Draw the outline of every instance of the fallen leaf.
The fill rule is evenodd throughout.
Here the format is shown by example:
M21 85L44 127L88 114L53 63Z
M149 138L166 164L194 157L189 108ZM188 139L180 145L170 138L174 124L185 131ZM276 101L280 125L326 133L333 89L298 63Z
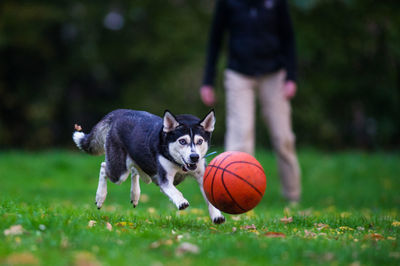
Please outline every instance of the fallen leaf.
M374 234L366 235L365 238L374 240L376 241L385 239L383 235L382 237L382 235L377 233L372 233Z
M22 252L24 253L15 253L8 256L5 261L6 263L6 265L39 265L39 262L37 258L31 253L27 252Z
M4 229L4 234L5 236L20 235L24 233L25 231L25 229L21 226L23 225L12 225L11 227L5 230Z
M280 219L280 221L286 224L288 223L292 223L293 222L293 218L291 217L287 217L285 216L284 218Z
M319 224L314 224L317 226L317 230L321 231L321 230L329 228L329 225L321 223L317 223Z
M77 266L100 266L101 264L93 254L89 252L85 251L83 251L75 253L74 260L74 265Z
M146 194L141 194L140 197L140 201L143 203L147 203L149 200L149 196Z
M311 237L312 238L316 236L316 233L312 232L313 231L304 230L305 236L306 237Z
M246 218L252 218L256 216L254 209L252 210L251 210L246 213L245 214Z
M188 211L192 214L198 215L202 215L204 214L204 210L202 209L196 208L192 208Z
M257 229L255 225L253 223L252 225L248 225L242 226L239 228L246 230L256 230Z
M287 236L283 233L279 232L267 232L263 235L270 238L284 238Z
M127 226L127 222L117 222L115 225L119 227L123 227Z
M88 227L90 228L95 226L97 222L94 220L90 220L88 223Z
M152 207L150 207L147 209L148 213L152 214L156 213L156 209Z
M200 252L200 250L198 246L187 242L184 242L178 246L175 251L175 253L177 256L181 256L186 253L199 254Z
M400 227L400 222L398 221L393 221L392 224L392 226L396 227Z
M152 242L150 245L150 248L153 249L155 249L161 246L161 241L154 241L156 242Z
M231 219L235 221L239 221L241 218L241 216L239 215L235 215L237 216L231 216Z
M340 226L339 229L343 231L354 231L354 229L350 227L346 226Z
M108 221L106 224L106 229L110 231L112 231L112 226Z
M46 230L46 226L42 224L40 224L39 227L40 230L42 231Z
M165 240L159 240L151 243L149 247L152 249L154 249L158 248L163 245L169 246L173 244L173 240L169 239Z

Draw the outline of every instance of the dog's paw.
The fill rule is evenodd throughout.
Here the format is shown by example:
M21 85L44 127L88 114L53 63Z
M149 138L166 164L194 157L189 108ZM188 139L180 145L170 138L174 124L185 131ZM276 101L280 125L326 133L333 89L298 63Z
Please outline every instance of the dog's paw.
M100 209L102 206L105 200L105 196L96 195L96 199L95 204L97 207L97 209Z
M178 207L179 210L183 210L187 208L188 206L189 208L189 204L186 200L186 202L181 203Z
M130 201L130 202L133 206L133 208L136 208L138 204L138 202L136 203L135 204L133 200Z
M225 222L225 217L223 216L218 216L220 217L213 218L213 223L216 224L221 224Z

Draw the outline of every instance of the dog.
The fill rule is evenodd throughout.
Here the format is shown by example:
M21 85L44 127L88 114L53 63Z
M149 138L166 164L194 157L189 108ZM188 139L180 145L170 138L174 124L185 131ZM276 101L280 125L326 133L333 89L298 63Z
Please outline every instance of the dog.
M122 184L131 174L131 183L130 198L134 208L138 205L140 196L139 178L147 184L154 182L179 210L187 209L189 203L175 186L180 183L189 175L195 178L208 207L210 217L213 223L218 224L224 223L225 219L221 212L209 202L203 189L203 177L206 166L205 156L207 152L216 120L214 110L210 111L202 120L192 115L185 114L175 116L167 109L162 117L143 111L119 109L111 112L98 122L88 134L81 132L81 127L76 124L73 139L78 148L92 155L100 155L105 154L105 161L101 163L98 186L96 194L96 205L99 210L102 206L107 196L107 179L116 184Z

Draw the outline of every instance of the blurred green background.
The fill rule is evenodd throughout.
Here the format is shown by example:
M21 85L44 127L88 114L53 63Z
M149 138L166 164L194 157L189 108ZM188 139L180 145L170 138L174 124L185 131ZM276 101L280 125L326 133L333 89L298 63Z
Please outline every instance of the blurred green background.
M143 109L161 116L166 108L176 113L192 113L202 117L209 109L201 103L198 92L202 78L208 34L215 0L190 0L76 1L47 1L43 0L25 1L1 0L0 5L0 147L33 149L55 147L72 147L71 135L74 123L79 123L87 131L106 113L117 108ZM399 1L347 0L289 0L297 39L299 79L299 91L293 102L293 122L299 146L313 146L329 149L357 148L370 149L397 149L400 145L400 5ZM224 94L220 75L218 81L217 127L214 136L214 144L222 145L225 128ZM260 146L269 146L267 132L258 116L257 138ZM225 65L223 57L219 65L221 72Z

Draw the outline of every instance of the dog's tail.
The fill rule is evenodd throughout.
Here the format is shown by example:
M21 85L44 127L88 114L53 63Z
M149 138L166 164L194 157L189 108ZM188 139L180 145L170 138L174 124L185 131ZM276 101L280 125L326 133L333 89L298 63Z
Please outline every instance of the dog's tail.
M107 119L103 119L94 127L88 135L84 133L79 125L75 125L75 131L72 137L74 141L78 148L90 154L95 155L100 155L104 154L104 147L107 135L110 128L109 120L108 122Z

